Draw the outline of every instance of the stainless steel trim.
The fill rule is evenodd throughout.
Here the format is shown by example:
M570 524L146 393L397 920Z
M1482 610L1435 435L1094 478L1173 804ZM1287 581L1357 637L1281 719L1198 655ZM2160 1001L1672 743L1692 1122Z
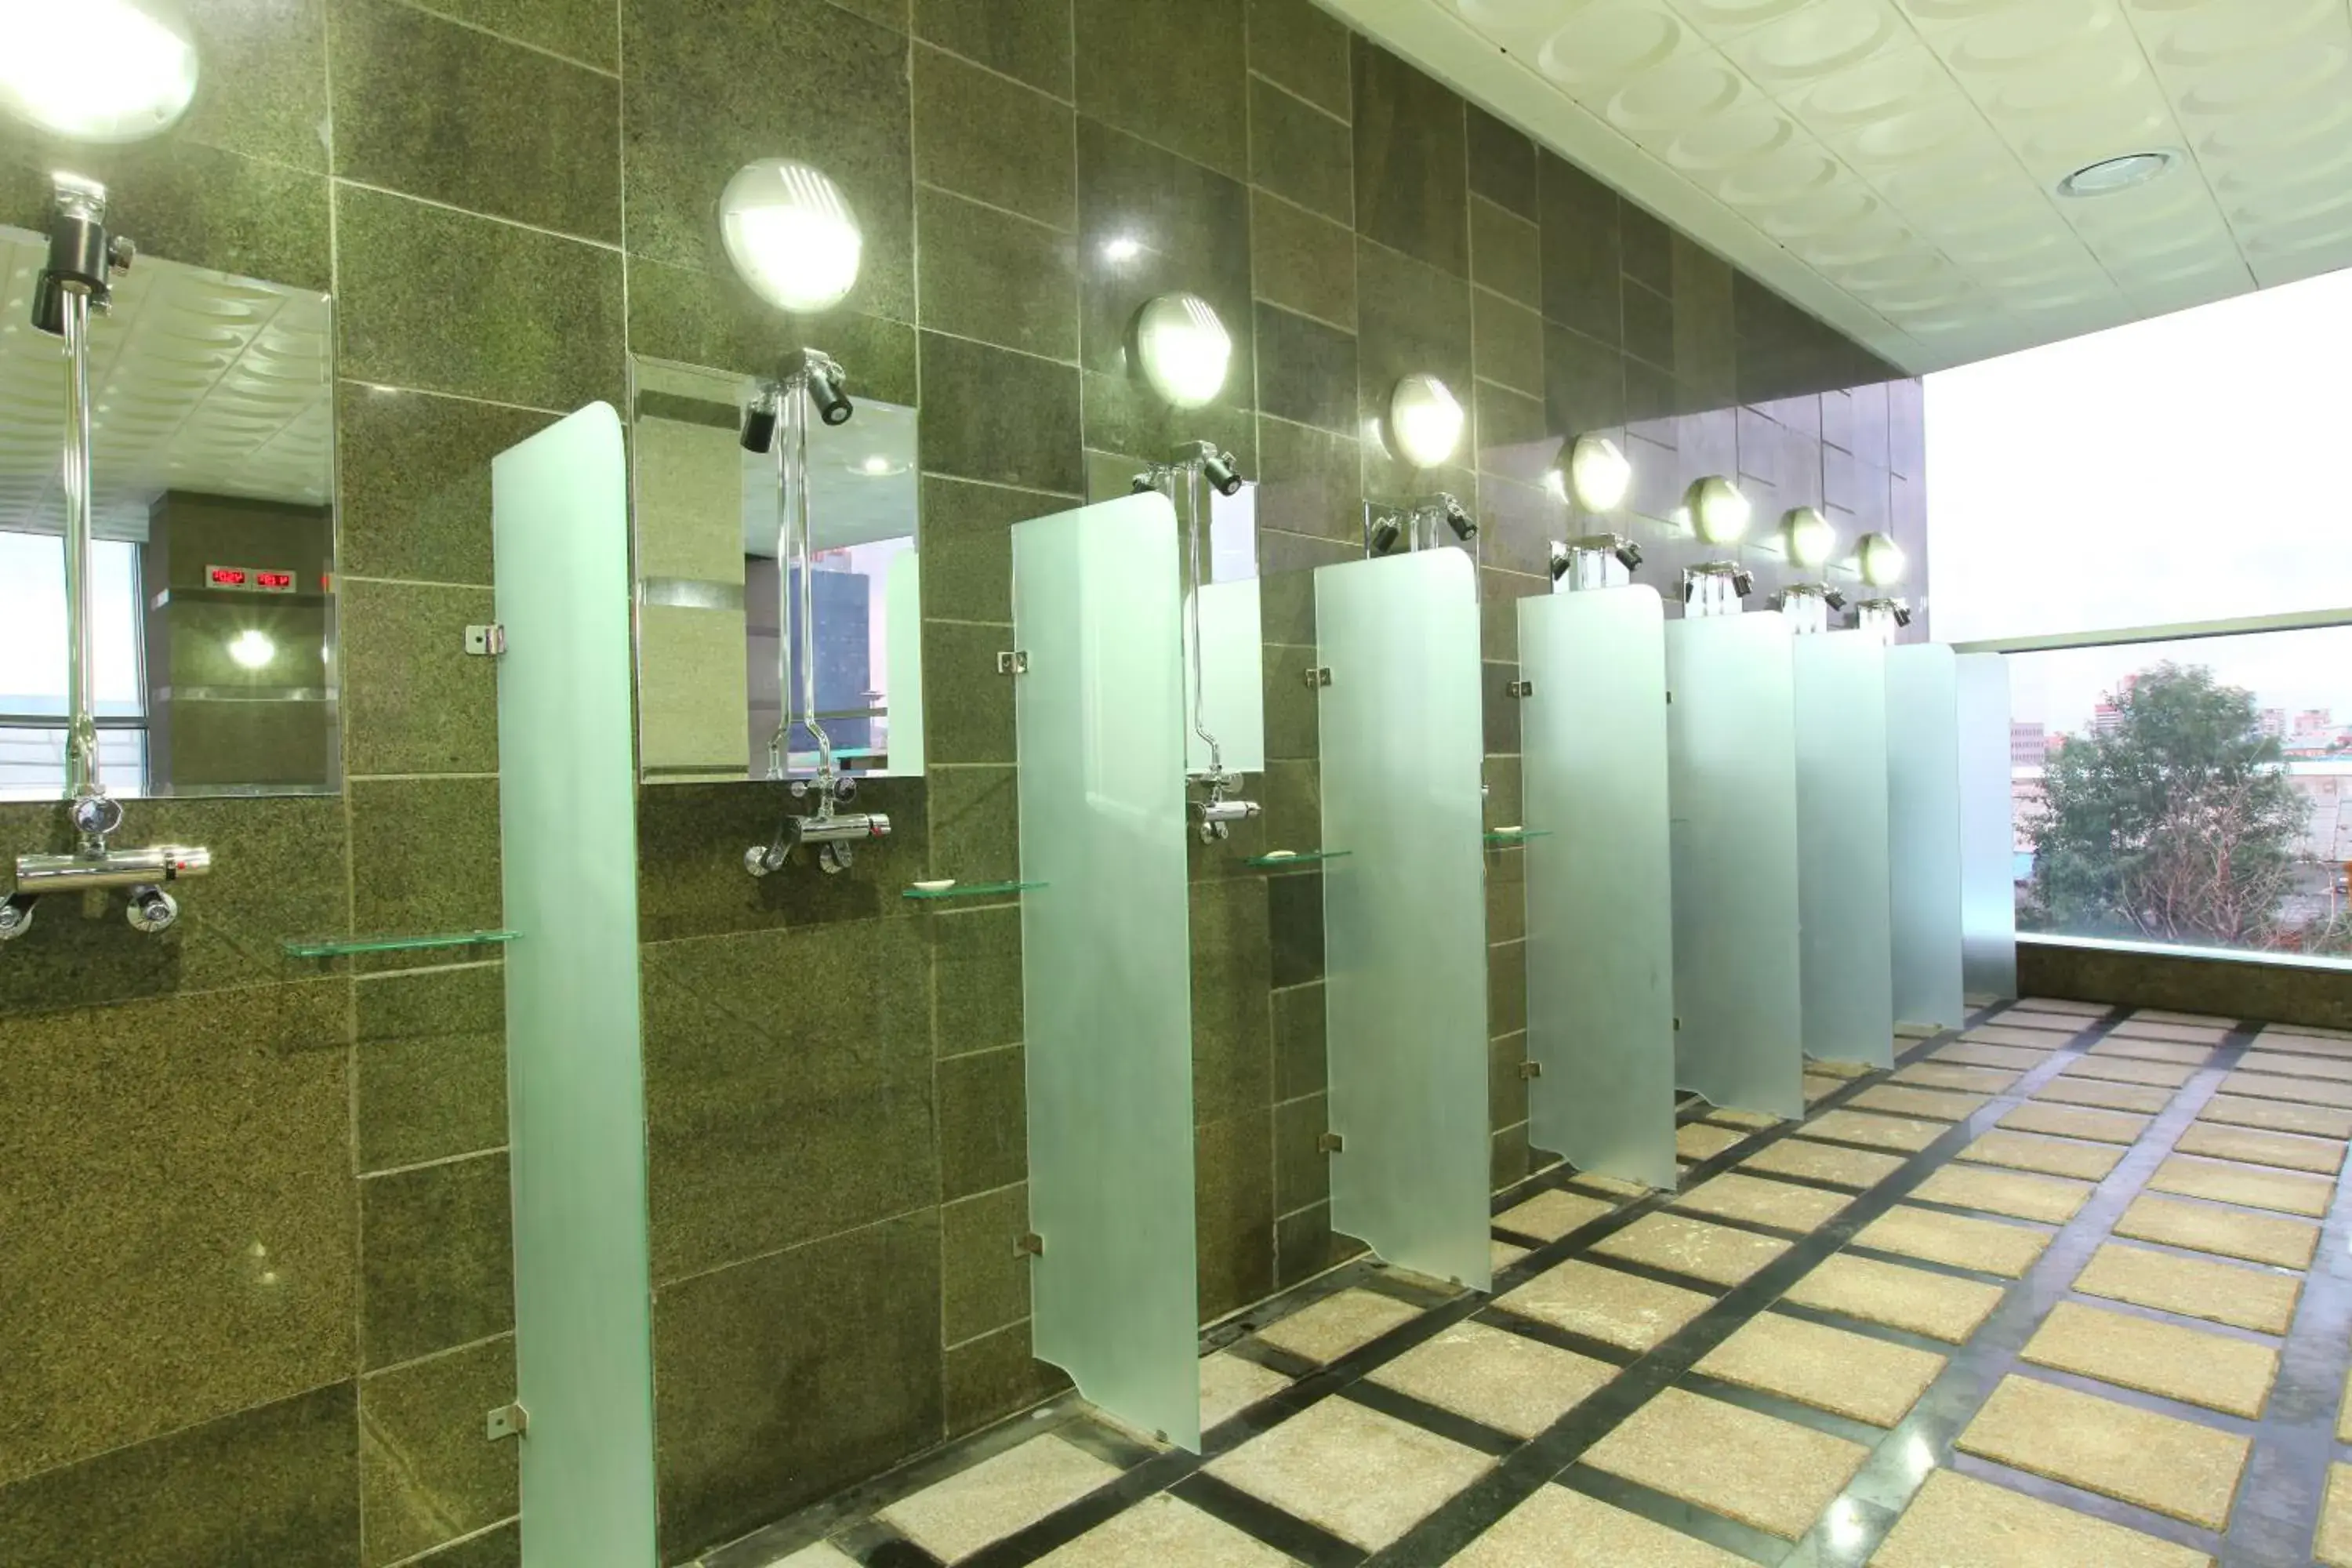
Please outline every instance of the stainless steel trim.
M2352 625L2352 608L2111 629L1977 640L1952 644L1955 653L2027 653L2067 648L2122 646L2273 632L2330 628Z
M743 584L680 578L649 577L640 581L639 600L641 605L740 613L746 608L745 589Z

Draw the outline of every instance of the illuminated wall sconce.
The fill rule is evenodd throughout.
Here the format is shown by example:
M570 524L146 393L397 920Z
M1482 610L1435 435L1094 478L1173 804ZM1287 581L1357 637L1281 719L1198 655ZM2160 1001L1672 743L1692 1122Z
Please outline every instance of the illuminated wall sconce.
M1731 479L1710 475L1695 481L1685 493L1685 507L1694 531L1701 541L1711 545L1727 546L1738 542L1746 534L1752 520L1752 504Z
M1864 582L1872 587L1889 588L1899 585L1907 572L1907 555L1896 542L1884 532L1863 535L1857 546L1857 566Z
M1788 511L1781 520L1780 531L1790 562L1810 572L1820 572L1828 564L1835 552L1837 538L1835 527L1820 509L1805 505Z
M731 262L749 285L767 301L791 313L817 313L839 305L856 284L862 263L862 229L841 191L825 174L805 164L783 159L765 159L745 166L730 180L721 196L721 236Z
M1612 512L1623 504L1629 493L1633 476L1632 464L1615 441L1604 437L1589 436L1577 438L1571 447L1566 464L1547 473L1547 485L1559 499L1570 500L1586 511L1596 513Z
M1466 414L1457 398L1442 381L1432 375L1418 374L1402 379L1392 394L1389 414L1390 432L1399 456L1418 470L1433 469L1449 463L1459 450L1466 424Z
M193 33L173 0L76 0L71 4L29 4L6 6L7 49L0 52L0 108L46 132L80 142L123 144L160 134L178 121L193 100L199 80L199 57Z
M1213 307L1194 293L1175 293L1154 298L1139 311L1135 329L1137 353L1146 383L1174 409L1190 410L1204 406L1221 393L1228 377L1233 352L1233 340Z

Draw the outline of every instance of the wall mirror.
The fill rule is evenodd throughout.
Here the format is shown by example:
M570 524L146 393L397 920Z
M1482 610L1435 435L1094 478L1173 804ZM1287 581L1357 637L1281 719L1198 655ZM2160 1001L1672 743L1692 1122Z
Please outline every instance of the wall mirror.
M94 319L90 339L93 468L92 666L102 786L116 797L332 793L341 775L334 624L333 428L331 301L325 295L144 257L115 279L111 312ZM45 236L3 227L0 234L0 799L56 799L65 792L68 647L64 551L67 365L62 341L33 329L28 304L49 248ZM124 209L122 229L137 237L136 209Z
M1244 483L1230 497L1204 484L1208 526L1198 541L1198 554L1190 553L1192 538L1187 537L1185 636L1188 696L1196 697L1188 748L1187 772L1199 775L1212 767L1212 743L1227 772L1248 774L1265 771L1262 624L1255 483ZM1179 479L1179 508L1185 506Z
M758 383L741 374L633 356L630 389L641 777L649 784L800 777L816 773L816 741L804 722L786 723L788 698L799 686L799 572L782 545L784 502L776 458L745 451L738 435ZM919 480L915 409L857 397L853 416L840 426L813 421L808 433L816 715L843 772L867 777L922 773L919 566L917 547Z

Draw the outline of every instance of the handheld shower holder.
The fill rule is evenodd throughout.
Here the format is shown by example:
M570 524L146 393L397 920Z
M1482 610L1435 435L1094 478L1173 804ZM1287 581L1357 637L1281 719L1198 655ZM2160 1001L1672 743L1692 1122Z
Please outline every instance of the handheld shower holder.
M1378 558L1392 552L1401 541L1409 552L1440 547L1439 526L1450 529L1456 541L1465 544L1478 534L1478 524L1468 508L1451 492L1439 492L1397 503L1367 501L1364 506L1364 546L1367 558Z

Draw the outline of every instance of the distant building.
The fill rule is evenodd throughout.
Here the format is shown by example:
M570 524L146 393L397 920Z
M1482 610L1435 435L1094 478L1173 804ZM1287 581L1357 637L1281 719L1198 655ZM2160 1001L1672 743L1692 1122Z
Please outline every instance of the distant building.
M2259 711L2258 721L2259 732L2265 738L2285 742L2289 732L2289 716L2284 709L2265 709Z
M2049 746L2046 727L2042 724L2013 721L2011 726L2011 767L2039 769L2045 764Z
M2113 700L2103 700L2095 708L2091 726L2094 734L2102 737L2112 735L2121 728L2123 718L2122 709Z
M2296 850L2299 858L2334 865L2352 863L2352 760L2333 760L2292 762L2287 771L2292 784L2312 807L2303 838Z
M2332 711L2328 710L2303 710L2295 715L2291 732L2291 744L2299 747L2325 747L2337 737L2337 728Z

